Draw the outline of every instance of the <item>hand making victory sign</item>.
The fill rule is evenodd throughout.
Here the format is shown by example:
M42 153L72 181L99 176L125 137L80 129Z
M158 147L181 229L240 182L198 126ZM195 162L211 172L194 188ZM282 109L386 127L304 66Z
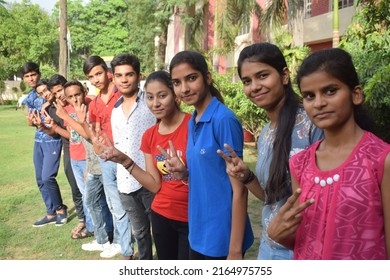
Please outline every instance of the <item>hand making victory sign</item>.
M157 146L157 147L162 154L166 159L166 166L168 171L174 175L176 179L184 180L188 178L188 171L186 167L178 155L176 150L173 145L172 141L169 141L170 151L172 155L169 155L166 150L164 150L161 146Z
M314 199L312 198L307 200L300 204L298 199L302 191L299 187L294 192L292 196L290 196L284 205L280 209L277 215L271 220L267 230L268 235L275 241L287 247L292 249L294 247L295 239L295 233L300 224L302 220L301 212L314 203Z
M250 171L248 167L243 161L228 144L224 144L224 146L230 154L230 156L223 152L222 150L218 149L217 152L225 161L226 163L226 171L230 176L234 177L243 182L246 177L248 176Z
M127 158L126 154L125 154L116 148L115 147L111 142L108 136L106 135L103 136L98 133L97 132L93 138L93 142L97 144L100 147L102 152L99 156L101 158L105 160L106 161L111 161L117 163L122 164ZM92 130L91 131L93 134Z

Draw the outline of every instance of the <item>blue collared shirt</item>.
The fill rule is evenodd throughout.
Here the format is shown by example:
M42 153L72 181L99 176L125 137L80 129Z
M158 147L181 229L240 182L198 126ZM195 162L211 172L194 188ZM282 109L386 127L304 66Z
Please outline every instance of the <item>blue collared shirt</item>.
M226 164L224 159L216 153L219 148L227 153L223 143L228 143L240 158L243 154L243 131L242 126L232 111L214 97L211 101L199 120L195 122L197 112L195 111L188 125L189 131L186 154L189 173L189 239L191 248L202 254L213 257L228 256L231 232L232 210L232 197L233 193L231 183L226 171ZM253 234L248 217L246 226L243 244L243 251L249 248L253 242Z
M24 100L23 103L25 104L29 111L32 111L37 110L39 113L42 107L42 106L45 102L45 100L37 93L35 89L32 89ZM61 141L60 137L53 138L55 137L50 136L44 132L39 129L36 129L34 140L37 142L44 142Z

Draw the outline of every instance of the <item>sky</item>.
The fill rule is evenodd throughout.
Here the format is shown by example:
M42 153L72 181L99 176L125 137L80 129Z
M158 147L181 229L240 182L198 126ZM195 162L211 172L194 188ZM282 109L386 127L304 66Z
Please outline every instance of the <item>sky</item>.
M31 0L29 1L33 4L38 4L38 5L49 13L51 13L55 5L58 0ZM21 0L5 0L5 2L10 3L15 2L20 3L23 1Z
M51 14L52 11L55 5L59 0L31 0L29 1L33 4L38 4L38 5L49 13ZM6 3L10 3L15 2L20 3L23 1L21 0L5 0ZM88 3L88 1L84 0L84 3Z

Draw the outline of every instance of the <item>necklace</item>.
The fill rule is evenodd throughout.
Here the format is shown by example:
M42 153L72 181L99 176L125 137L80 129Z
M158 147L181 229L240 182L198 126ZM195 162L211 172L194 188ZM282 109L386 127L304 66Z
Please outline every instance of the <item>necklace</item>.
M318 185L318 184L322 187L324 187L328 185L333 185L333 183L339 181L340 177L339 173L332 176L334 177L329 177L325 179L326 178L321 178L318 176L317 175L314 179L314 183Z

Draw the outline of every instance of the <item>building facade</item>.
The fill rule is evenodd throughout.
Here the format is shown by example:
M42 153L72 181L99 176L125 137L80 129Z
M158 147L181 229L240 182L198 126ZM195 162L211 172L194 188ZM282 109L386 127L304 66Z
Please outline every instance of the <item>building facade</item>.
M181 14L186 13L191 16L202 12L203 21L203 39L201 43L201 48L205 53L216 47L221 47L215 32L215 18L224 12L224 6L227 0L210 0L208 1L200 1L195 5L191 7L181 8L177 8L171 18L171 22L168 29L168 42L166 50L166 64L168 65L173 56L178 52L189 48L188 40L191 35L187 25L182 20ZM298 11L298 15L290 25L292 30L292 35L295 45L308 45L313 51L315 50L332 47L333 29L333 0L304 0L301 11ZM253 15L250 22L241 27L237 37L235 39L235 47L234 51L228 54L213 56L213 68L220 73L225 73L228 69L236 66L236 62L239 54L244 47L253 43L267 41L266 37L260 32L258 32L258 19ZM353 0L339 0L339 35L342 37L356 12ZM268 0L257 0L258 5L264 10L269 0Z

